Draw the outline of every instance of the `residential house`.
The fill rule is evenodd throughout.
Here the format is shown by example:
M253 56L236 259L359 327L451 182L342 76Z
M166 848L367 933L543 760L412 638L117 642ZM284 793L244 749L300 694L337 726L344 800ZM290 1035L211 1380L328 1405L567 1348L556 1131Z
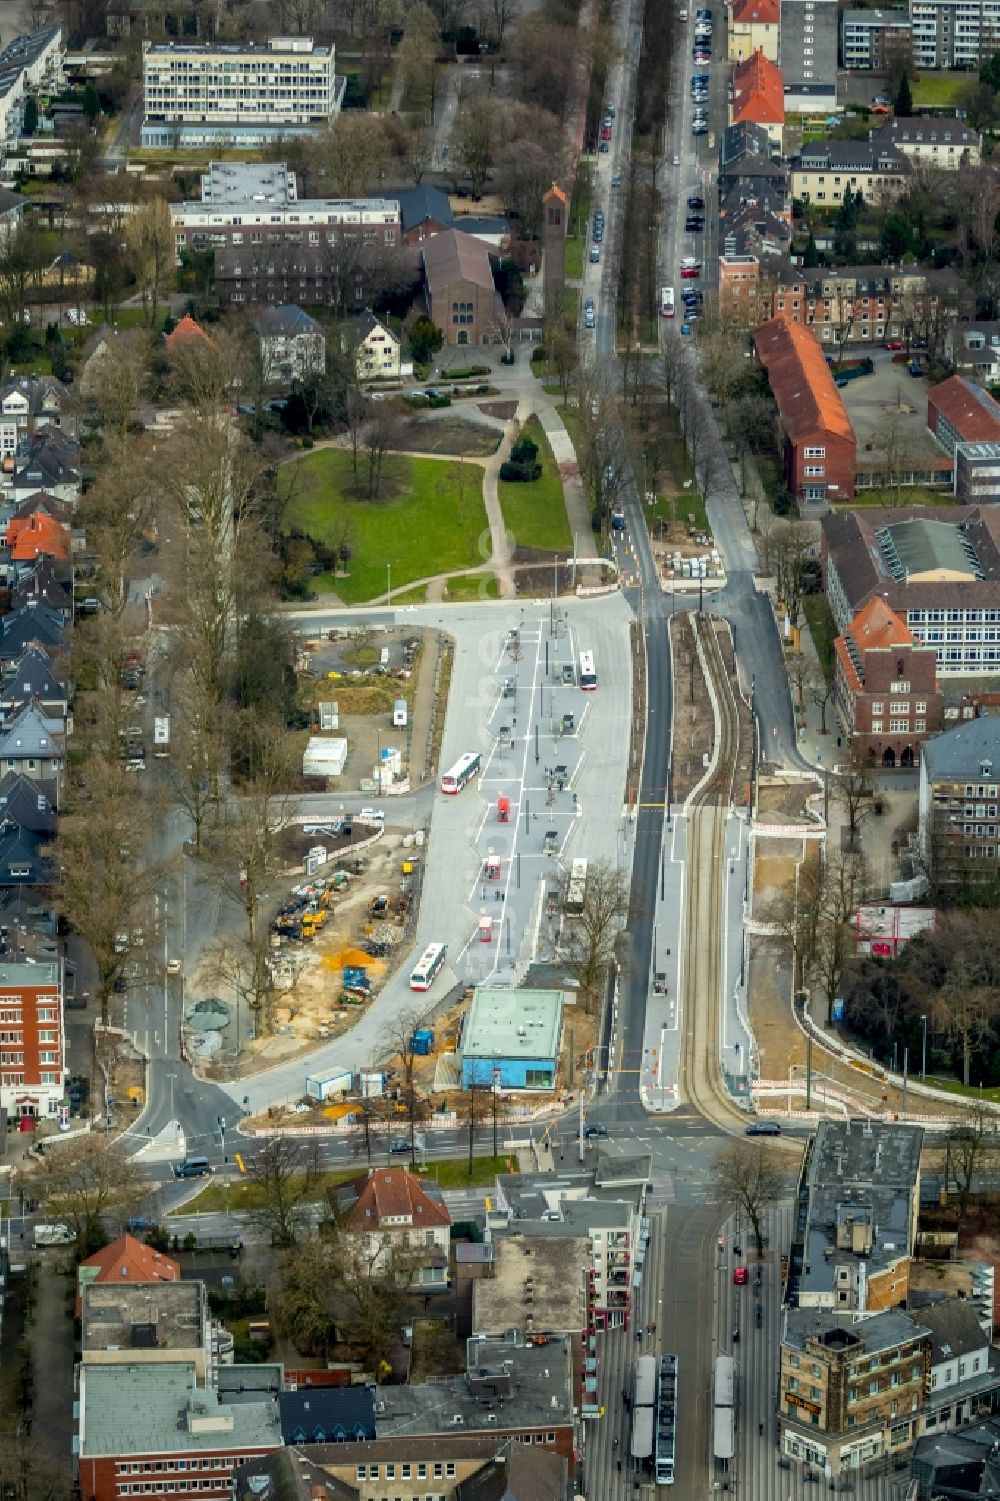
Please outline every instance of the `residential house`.
M163 1282L178 1282L181 1278L181 1270L178 1262L128 1233L120 1236L80 1263L77 1268L77 1317L81 1315L83 1307L82 1294L84 1287L93 1282L132 1286L139 1284L153 1285Z
M777 64L779 60L780 0L731 0L727 30L728 51L727 55L730 62L745 61L759 50L771 62Z
M995 883L1000 872L1000 823L998 793L1000 782L1000 716L984 715L952 728L927 743L921 762L918 799L919 841L924 865L935 884L945 890Z
M786 109L789 114L835 114L840 108L837 97L838 27L838 0L780 0L780 60Z
M448 345L473 345L495 340L503 313L502 302L496 289L488 250L480 240L451 229L423 242L421 253L425 290L430 318L442 331Z
M959 372L984 385L1000 384L1000 320L987 320L953 325L946 331L944 352L945 357Z
M343 1235L357 1237L359 1254L370 1272L393 1276L404 1285L426 1292L447 1289L451 1219L447 1207L432 1183L424 1183L403 1167L374 1169L330 1191L330 1201Z
M841 397L820 347L809 331L780 314L755 329L754 340L757 357L765 369L784 429L783 477L790 493L798 499L825 499L848 500L853 497L856 461L855 436Z
M15 376L0 386L0 455L15 454L25 437L32 437L45 426L61 428L72 437L76 436L76 420L68 390L62 382L53 377L34 375Z
M56 674L51 656L40 646L32 644L12 660L3 662L0 668L0 723L6 723L30 703L35 702L46 719L67 719L69 711L67 684Z
M911 33L910 18L906 10L877 9L845 10L841 12L841 61L843 68L852 71L887 71L895 56L903 56L910 51Z
M94 400L100 391L104 375L104 365L118 337L117 331L103 321L89 336L81 349L77 377L77 388L82 398L88 401Z
M0 543L5 543L7 539L7 530L13 520L23 521L41 513L57 521L68 530L72 527L74 508L72 504L60 500L45 491L36 491L16 503L11 499L6 499L0 502Z
M912 767L919 761L921 744L943 726L943 698L937 682L936 651L932 645L915 639L901 616L879 595L873 595L834 642L834 708L840 730L853 753L874 765Z
M982 136L961 120L937 116L894 118L870 133L870 140L875 144L894 147L912 161L943 170L956 171L963 167L979 165L981 158Z
M982 1397L983 1380L996 1382L996 1370L991 1371L991 1330L984 1328L974 1307L965 1298L949 1297L919 1308L913 1316L931 1333L930 1389L922 1427L925 1432L941 1431L967 1422L974 1414Z
M143 87L144 117L140 141L145 148L244 146L256 150L289 135L301 135L330 122L340 110L345 81L335 75L335 47L318 44L306 36L274 36L265 45L205 43L143 42Z
M77 1483L87 1501L120 1501L124 1474L136 1495L151 1492L155 1486L184 1485L184 1494L194 1501L208 1501L230 1491L234 1468L282 1446L279 1416L274 1399L222 1401L215 1388L200 1386L194 1362L174 1361L136 1362L134 1348L127 1348L112 1364L83 1363L79 1369L77 1400L78 1424L76 1458Z
M325 372L326 354L326 340L320 325L300 307L292 304L263 308L254 318L254 328L258 336L264 377L267 382L286 386L316 378Z
M14 771L36 780L58 779L63 767L65 750L65 721L61 718L47 718L38 705L32 702L6 722L0 730L0 771L4 774Z
M3 483L5 488L9 486L15 503L26 499L39 490L49 491L58 500L74 503L78 500L81 486L79 445L60 430L46 424L29 440L26 449L20 449L14 459L13 477L6 471L11 458L4 461Z
M871 141L836 140L827 138L803 144L798 154L791 159L791 184L793 197L820 206L836 207L843 202L846 191L861 192L865 201L871 204L885 203L898 197L907 184L911 163L898 147Z
M65 1058L63 1020L63 972L61 962L46 961L30 963L0 963L0 1103L11 1119L21 1121L29 1130L36 1119L55 1117L64 1101Z
M73 578L72 565L64 561L43 556L37 558L33 563L16 565L10 595L10 602L12 611L29 602L35 605L44 605L60 614L68 625L73 616Z
M920 1155L923 1139L923 1128L863 1120L822 1120L805 1151L797 1189L798 1208L786 1287L786 1301L803 1309L866 1313L891 1308L906 1302L919 1203Z
M36 642L49 651L63 649L67 621L62 613L39 601L29 599L0 619L0 660L13 660L18 658L28 646Z
M365 310L353 323L353 331L356 339L355 366L357 377L361 382L398 379L401 373L401 340L389 327L374 316L369 310Z
M751 123L763 126L775 151L781 153L785 114L784 91L781 69L765 55L764 50L758 49L745 61L736 63L733 70L733 93L729 108L729 124Z
M903 618L914 639L935 646L938 676L981 676L1000 673L1000 516L995 506L870 508L821 518L821 554L825 593L838 629L842 631L873 595L878 594Z
M425 182L413 188L400 192L398 197L403 243L409 246L419 246L427 239L449 230L457 230L481 240L492 249L499 251L509 239L510 227L506 218L468 214L455 210L448 196L440 189Z
M48 837L56 833L58 786L57 781L35 780L13 770L0 777L0 822L10 822L43 837Z
M766 195L756 197L746 192L738 207L733 206L723 219L720 213L720 259L751 255L757 260L787 256L790 247L791 229L787 216L782 212L776 212L766 203Z
M727 126L723 132L719 148L718 181L721 202L733 185L750 179L753 191L759 191L762 181L774 191L783 207L787 208L788 190L788 175L779 158L775 156L770 135L765 125L749 120L742 120Z
M174 355L179 351L200 343L209 348L215 347L211 337L190 314L184 313L164 339L165 347L170 355Z
M6 537L6 549L11 562L15 564L29 564L42 556L67 560L70 552L70 537L67 529L43 510L39 509L26 518L15 517L9 522Z
M4 819L0 823L0 889L43 886L49 883L54 874L46 847L46 842L29 829L20 826L12 821Z
M401 242L400 203L395 199L373 198L351 199L299 199L295 174L285 163L211 162L201 181L201 198L169 204L178 261L185 250L202 250L212 247L242 250L246 256L264 255L282 245L316 249L360 242L374 250L398 247Z

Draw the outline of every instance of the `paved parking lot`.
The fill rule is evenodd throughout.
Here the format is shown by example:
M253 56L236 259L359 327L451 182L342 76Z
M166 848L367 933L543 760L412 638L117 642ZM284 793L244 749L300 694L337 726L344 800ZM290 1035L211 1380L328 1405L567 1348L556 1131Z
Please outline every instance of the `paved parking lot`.
M859 463L884 455L887 441L892 442L893 428L896 434L897 458L917 459L926 456L939 456L944 452L926 428L928 383L925 378L913 379L904 364L893 365L887 352L875 353L875 373L855 379L841 389L841 395L856 434Z

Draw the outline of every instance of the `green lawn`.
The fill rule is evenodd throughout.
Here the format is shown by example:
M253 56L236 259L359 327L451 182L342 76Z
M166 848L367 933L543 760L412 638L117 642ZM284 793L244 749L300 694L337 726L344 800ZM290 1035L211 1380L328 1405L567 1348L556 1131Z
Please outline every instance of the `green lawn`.
M473 600L483 598L495 599L499 597L498 582L494 574L485 573L453 577L446 581L444 598L448 601Z
M584 271L584 262L587 244L586 238L582 236L569 236L565 242L565 275L567 279L581 279Z
M217 1180L207 1185L192 1199L172 1210L165 1217L215 1213L235 1212L259 1206L262 1193L257 1185L240 1176L227 1180ZM470 1177L468 1161L466 1157L429 1162L424 1169L418 1162L416 1171L438 1182L441 1187L488 1186L493 1184L498 1173L511 1172L511 1159L502 1156L473 1158L473 1170ZM354 1167L325 1173L317 1185L316 1202L320 1201L328 1188L355 1178L368 1169L363 1155ZM387 1153L373 1153L373 1165L386 1165ZM409 1160L399 1156L391 1161L409 1166Z
M480 541L487 525L479 466L394 454L384 459L382 500L354 499L351 455L340 449L324 449L282 467L279 484L286 502L285 523L328 543L338 540L345 518L349 520L353 551L350 577L318 577L316 591L335 590L348 604L366 600L386 593L387 565L391 565L393 596L415 580L481 563ZM358 469L364 481L365 462L362 454Z
M802 605L808 627L821 664L828 682L832 684L834 663L833 650L833 642L837 633L835 623L825 597L821 594L804 595Z
M538 445L538 459L542 466L542 474L538 481L528 484L499 482L499 498L506 527L513 535L516 545L559 553L569 551L572 542L561 481L550 446L537 417L532 416L522 431Z
M419 585L407 590L402 590L398 595L394 589L392 597L392 604L421 604L426 603L427 595L427 585Z
M972 76L967 71L953 73L927 73L915 80L911 80L911 90L913 105L918 108L931 108L952 109L960 100L962 91L968 84Z
M981 1087L974 1085L966 1086L958 1080L928 1075L924 1083L943 1092L962 1097L971 1108L982 1100L994 1104L1000 1104L1000 1087Z
M954 504L954 497L949 490L927 488L916 486L901 486L897 494L896 489L880 490L859 490L853 500L838 509L849 510L862 506L882 507L905 506L945 506Z

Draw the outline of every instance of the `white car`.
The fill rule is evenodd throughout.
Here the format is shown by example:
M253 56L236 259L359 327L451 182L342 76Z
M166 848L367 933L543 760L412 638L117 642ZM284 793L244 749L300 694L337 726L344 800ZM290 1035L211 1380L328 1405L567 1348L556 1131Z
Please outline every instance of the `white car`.
M167 975L179 975L181 972L181 963L180 959L175 958L167 960L166 971Z
M361 809L356 816L356 820L363 823L384 825L384 812L380 809L369 807Z

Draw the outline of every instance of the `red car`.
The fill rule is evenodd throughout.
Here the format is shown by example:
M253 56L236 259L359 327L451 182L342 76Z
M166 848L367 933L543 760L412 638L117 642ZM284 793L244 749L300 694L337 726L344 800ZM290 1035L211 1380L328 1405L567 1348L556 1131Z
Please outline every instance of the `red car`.
M697 279L700 274L700 267L682 267L680 274L682 279Z
M733 1270L733 1283L738 1286L742 1286L748 1284L748 1268L739 1266Z
M901 351L904 347L903 341L898 339L886 340L884 347L890 351Z

